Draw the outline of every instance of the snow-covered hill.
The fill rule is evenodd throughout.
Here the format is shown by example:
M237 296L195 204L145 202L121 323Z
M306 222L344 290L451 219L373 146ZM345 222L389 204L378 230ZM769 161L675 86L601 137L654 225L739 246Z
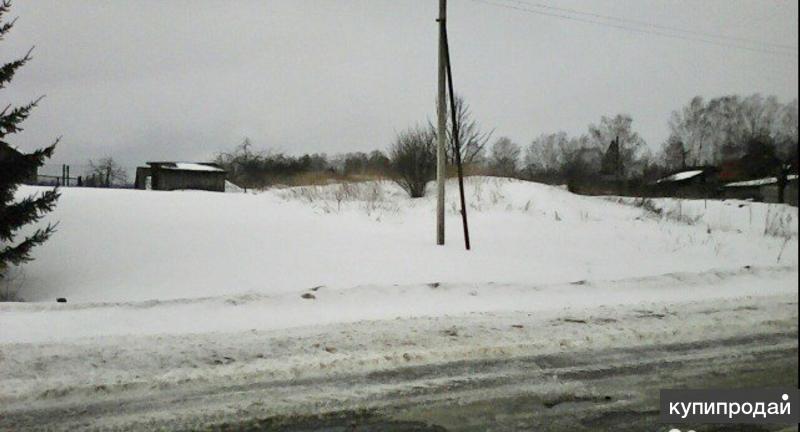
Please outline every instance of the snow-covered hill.
M24 300L50 302L65 296L69 302L121 302L226 296L253 293L264 295L297 292L324 285L328 289L373 285L444 283L553 284L587 280L605 280L714 269L738 269L744 266L797 265L797 208L747 203L750 214L780 214L784 235L765 235L763 228L740 230L721 229L697 216L691 224L636 207L598 198L574 195L560 188L500 178L475 177L467 180L473 251L464 252L454 182L449 185L446 247L434 246L434 197L410 200L390 181L280 189L257 194L234 194L64 188L58 207L47 219L59 222L57 235L35 252L35 258L13 282ZM716 208L714 214L742 212L742 207ZM20 194L35 192L36 188L24 187Z

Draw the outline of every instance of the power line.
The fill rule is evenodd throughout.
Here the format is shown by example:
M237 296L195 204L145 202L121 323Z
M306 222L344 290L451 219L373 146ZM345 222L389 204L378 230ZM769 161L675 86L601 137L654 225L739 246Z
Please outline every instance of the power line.
M781 14L781 11L774 11L767 16L756 17L748 16L741 19L736 22L732 27L743 27L746 23L746 25L751 26L758 22L760 24L766 21L771 21ZM795 46L794 49L798 49Z
M578 11L574 9L560 8L535 3L533 7L545 8L558 11L584 15L602 19L624 21L652 27L657 30L653 30L591 19L540 10L485 0L473 0L473 1L493 6L500 7L546 16L615 28L622 30L690 41L700 42L730 48L742 49L762 53L796 56L798 48L784 45L776 49L743 45L739 43L728 43L680 34L667 33L658 29L670 29L668 31L696 33L688 30L675 29L670 27L610 16ZM519 0L504 0L518 4L532 5ZM726 36L713 35L712 37L724 37ZM785 50L792 50L792 53Z
M676 34L667 33L662 31L643 29L620 24L616 24L597 20L549 12L487 0L472 0L472 1L492 6L515 10L540 15L610 27L621 30L645 34L657 35L664 37L704 43L729 48L739 49L762 53L796 57L797 53L762 48L758 48L737 44L728 43Z
M569 13L625 23L654 28L656 29L699 36L725 40L733 42L738 42L789 50L797 52L799 48L796 46L776 43L760 40L739 37L686 29L675 27L662 25L650 22L639 20L595 13L568 8L558 7L540 3L533 3L523 0L505 0L507 1L532 7Z

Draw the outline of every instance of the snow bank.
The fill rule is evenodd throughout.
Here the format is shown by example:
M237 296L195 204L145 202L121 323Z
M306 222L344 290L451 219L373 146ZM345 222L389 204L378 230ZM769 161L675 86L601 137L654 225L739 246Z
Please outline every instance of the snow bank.
M19 296L28 301L54 302L57 297L66 297L71 302L123 302L228 296L249 293L268 296L300 291L323 284L328 290L373 285L423 285L427 283L502 284L555 284L583 280L608 280L714 269L738 269L744 266L797 265L797 240L764 236L762 230L708 232L706 227L647 217L644 210L599 198L574 195L562 189L528 182L478 177L467 181L473 251L463 251L455 182L448 183L447 246L435 247L434 196L411 201L392 183L380 182L273 190L258 194L224 194L196 191L154 191L65 188L57 208L46 220L59 222L58 232L45 245L35 250L35 261L25 266ZM718 209L717 217L739 220L741 209L727 205ZM22 187L20 195L42 190L34 187ZM795 208L791 225L797 233Z
M768 267L731 270L714 270L698 273L676 273L618 280L574 281L570 283L547 285L525 284L434 283L421 285L367 285L344 289L317 287L303 291L268 295L256 293L202 298L135 302L62 304L54 303L0 303L0 343L40 343L109 336L236 332L252 330L275 330L317 325L363 321L467 314L471 313L520 311L541 313L609 306L649 303L676 303L716 299L797 294L796 267Z
M245 189L239 186L228 180L226 180L225 183L225 192L232 193L240 193L245 192Z
M642 200L633 198L620 198L616 197L611 200L639 206L645 203L666 219L680 221L714 230L720 230L729 232L744 233L752 237L769 236L788 238L796 238L798 234L798 209L789 205L754 202L738 200L715 200L663 198Z

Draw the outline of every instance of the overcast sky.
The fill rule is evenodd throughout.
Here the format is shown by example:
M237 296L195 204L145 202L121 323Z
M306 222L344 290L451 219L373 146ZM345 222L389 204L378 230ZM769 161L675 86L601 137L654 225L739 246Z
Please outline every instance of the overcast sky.
M247 135L255 145L292 153L385 150L396 131L434 117L436 84L437 0L225 0L15 0L11 15L20 17L11 35L0 46L0 62L9 60L35 45L35 58L0 95L0 102L20 104L45 93L46 98L11 143L27 151L45 145L58 135L65 137L52 163L71 163L73 176L89 158L113 156L129 169L149 160L203 160L237 145ZM578 135L603 115L631 113L635 127L654 149L666 139L668 114L696 95L707 97L758 92L788 101L798 97L798 53L771 44L797 46L798 1L771 0L449 0L448 26L456 91L462 94L483 126L526 146L538 134L562 130ZM568 19L562 16L598 21L596 17L541 7L545 5L689 30L685 38L672 38ZM714 44L685 39L710 39L698 33L765 42L756 44L732 39L716 39ZM562 17L545 16L520 9L548 12ZM648 31L663 33L664 28L649 26ZM624 21L604 21L628 27Z

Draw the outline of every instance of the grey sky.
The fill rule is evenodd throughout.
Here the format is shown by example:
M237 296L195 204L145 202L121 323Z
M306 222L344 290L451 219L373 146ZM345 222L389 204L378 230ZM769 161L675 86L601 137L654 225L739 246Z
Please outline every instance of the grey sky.
M425 121L433 115L436 79L436 0L213 1L195 0L16 0L11 14L20 18L10 37L0 45L0 60L8 61L36 45L35 58L0 95L3 103L23 103L41 94L48 95L12 143L27 150L44 145L60 134L65 138L52 163L73 163L73 175L87 159L112 155L128 168L155 159L200 160L236 145L247 135L259 147L270 147L291 153L384 150L397 130ZM464 95L482 125L525 145L539 134L561 130L578 135L604 114L631 113L635 127L654 149L666 138L668 114L696 95L711 97L727 94L772 93L784 102L798 97L798 55L778 55L620 30L610 27L538 15L500 6L549 5L698 31L797 46L798 2L771 0L591 0L485 0L450 0L448 20L456 91Z

